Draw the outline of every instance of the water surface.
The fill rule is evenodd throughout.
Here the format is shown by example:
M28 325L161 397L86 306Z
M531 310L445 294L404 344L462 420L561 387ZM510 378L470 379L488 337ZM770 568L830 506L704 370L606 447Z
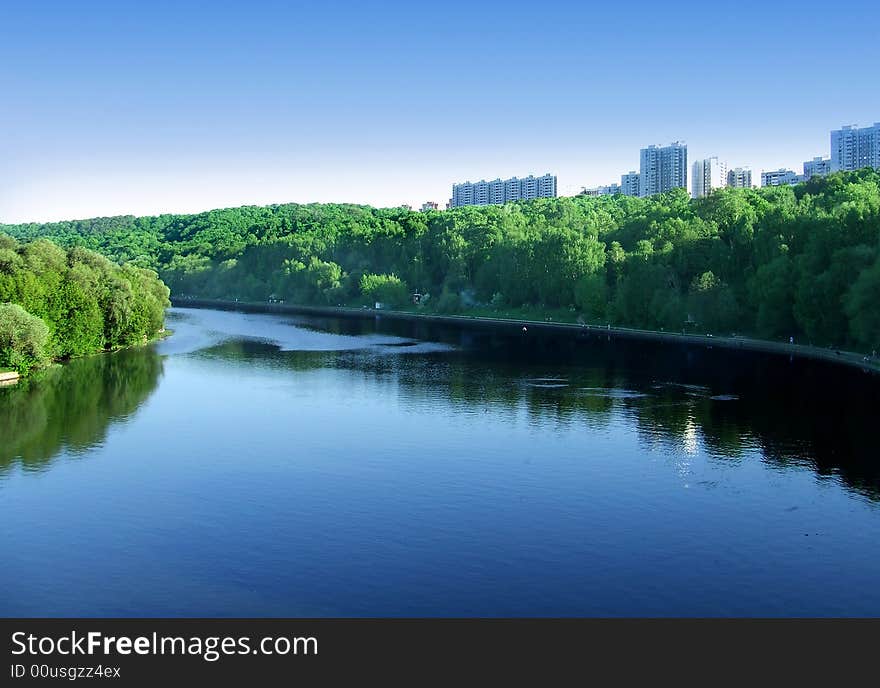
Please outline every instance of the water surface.
M287 616L880 615L880 473L874 432L880 383L861 373L813 362L711 349L626 343L595 336L532 337L516 331L490 334L382 320L342 320L172 308L168 319L175 336L152 347L80 359L0 393L0 616Z

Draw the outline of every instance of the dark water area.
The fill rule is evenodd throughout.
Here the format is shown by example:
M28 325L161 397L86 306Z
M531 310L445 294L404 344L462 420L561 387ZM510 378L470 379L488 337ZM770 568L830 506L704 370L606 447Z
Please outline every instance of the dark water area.
M172 308L167 321L175 335L150 347L72 361L0 392L0 616L880 616L880 462L875 435L880 379L849 368L747 352L610 340L597 333L537 338L516 330L487 332L410 322L268 315Z

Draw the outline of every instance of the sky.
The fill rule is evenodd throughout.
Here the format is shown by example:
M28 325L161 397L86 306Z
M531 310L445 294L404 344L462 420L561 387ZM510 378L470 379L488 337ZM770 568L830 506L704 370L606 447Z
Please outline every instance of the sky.
M632 1L625 3L483 1L405 2L261 2L177 2L0 0L0 222L43 221L126 214L143 215L284 202L351 202L385 206L445 203L455 182L554 173L560 195L573 195L583 187L618 182L621 173L638 168L640 147L680 140L688 144L689 160L716 155L732 166L750 166L756 182L762 169L789 167L800 173L803 161L829 153L829 131L842 125L880 122L880 3L856 1L840 5L815 2L668 3Z

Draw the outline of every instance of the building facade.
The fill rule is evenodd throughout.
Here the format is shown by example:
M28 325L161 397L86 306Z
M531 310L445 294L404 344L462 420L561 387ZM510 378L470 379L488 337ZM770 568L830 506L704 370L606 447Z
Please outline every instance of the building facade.
M490 204L503 204L506 198L505 191L505 182L497 178L489 183L489 190Z
M752 188L752 171L748 168L737 167L728 171L727 176L727 186L734 188Z
M557 179L555 175L546 174L540 177L529 176L521 179L516 177L505 180L496 179L490 182L483 180L474 183L468 182L453 185L449 207L456 207L471 205L479 205L500 204L513 201L557 197Z
M854 125L845 126L838 130L831 131L831 171L849 171L869 167L880 169L880 123L876 123L872 126L860 128Z
M719 161L717 157L712 157L695 161L692 166L691 175L692 193L691 191L692 198L701 198L706 196L714 190L725 187L727 180L727 166L725 162Z
M473 184L467 181L466 183L453 185L452 192L452 196L450 200L450 207L458 207L468 205L473 205Z
M523 200L532 200L538 197L538 184L537 179L530 175L529 177L520 180L521 186L521 194L520 198Z
M770 171L762 171L761 176L761 186L764 187L786 185L796 184L804 181L804 177L795 173L793 170L782 168L778 170Z
M431 201L426 201L421 207L421 212L426 212L432 210L438 210L438 203Z
M504 202L516 201L522 199L521 190L521 180L515 177L504 181Z
M483 180L482 180L473 184L473 205L489 205L489 183Z
M825 176L831 172L831 160L828 158L816 157L809 161L805 161L803 164L803 176L807 180L815 176Z
M658 146L654 145L641 149L640 158L640 196L648 196L669 191L675 188L687 188L687 146L681 142L675 142L667 146Z
M620 185L622 194L629 196L640 196L640 174L635 171L631 171L622 175Z
M547 198L557 197L557 180L556 176L547 174L538 178L538 197Z

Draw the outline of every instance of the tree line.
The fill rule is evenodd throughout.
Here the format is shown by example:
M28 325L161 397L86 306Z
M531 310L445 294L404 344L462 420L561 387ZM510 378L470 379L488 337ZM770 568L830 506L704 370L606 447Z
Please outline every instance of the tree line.
M0 230L24 240L47 236L63 245L93 248L116 261L156 270L176 295L248 300L282 299L303 304L352 305L381 301L402 307L415 291L425 296L422 308L439 312L510 311L570 315L591 322L656 329L742 334L872 350L880 341L880 173L868 168L855 172L837 173L794 186L753 189L723 189L694 201L681 189L648 198L580 196L423 212L345 204L291 204L223 209L190 215L126 216L43 224L0 225Z
M51 359L63 359L134 344L149 339L162 329L165 309L169 304L169 290L160 280L155 271L133 264L118 265L98 253L75 244L66 249L42 237L22 244L11 236L0 233L0 367L25 373Z

